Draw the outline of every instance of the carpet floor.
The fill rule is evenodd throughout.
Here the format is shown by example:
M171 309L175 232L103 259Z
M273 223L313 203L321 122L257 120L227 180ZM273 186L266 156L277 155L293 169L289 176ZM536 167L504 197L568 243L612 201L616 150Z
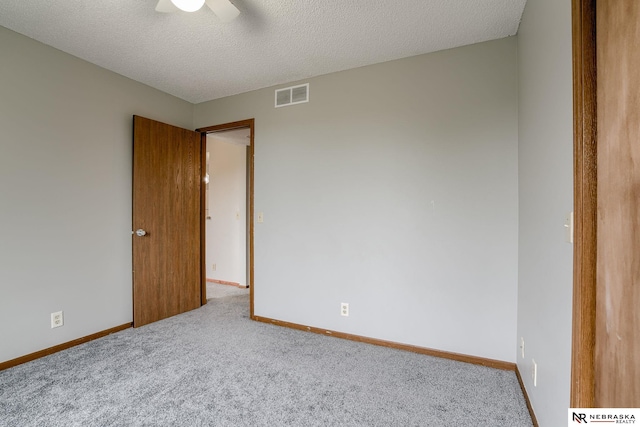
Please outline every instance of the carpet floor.
M136 329L130 329L0 372L0 425L13 427L104 426L459 426L515 427L532 425L515 373L309 333L251 321L248 317L248 295L211 299L208 304L199 309Z
M206 287L206 293L207 299L218 298L224 298L230 296L245 295L249 295L249 288L242 288L234 286L222 284L207 282Z

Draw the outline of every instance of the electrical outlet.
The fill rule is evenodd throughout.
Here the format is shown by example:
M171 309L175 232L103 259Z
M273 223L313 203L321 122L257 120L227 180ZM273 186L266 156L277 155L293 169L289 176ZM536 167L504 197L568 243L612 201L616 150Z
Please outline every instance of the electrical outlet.
M525 342L523 337L521 337L521 341L520 345L521 351L521 356L524 360L525 356Z
M534 359L532 359L532 363L531 374L534 387L537 387L537 364Z
M347 317L349 316L349 304L347 303L341 303L341 315Z
M61 311L57 312L51 313L51 328L55 328L60 327L64 325L63 312L64 311Z
M215 271L216 271L217 267L217 264L212 264L212 270Z

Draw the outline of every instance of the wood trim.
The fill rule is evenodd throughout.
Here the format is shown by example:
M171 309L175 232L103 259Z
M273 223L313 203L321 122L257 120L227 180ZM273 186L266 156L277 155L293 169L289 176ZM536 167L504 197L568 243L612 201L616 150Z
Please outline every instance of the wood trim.
M206 141L207 143L206 133L201 133L201 172L200 195L200 261L201 283L201 305L207 304L206 287L206 208L206 186L204 179L206 172Z
M0 371L22 364L65 350L75 346L89 342L94 340L132 327L132 323L128 323L105 330L80 338L29 354L7 361L0 363Z
M534 427L539 427L533 408L529 399L526 389L517 364L516 363L515 371L520 387L523 393L524 398Z
M249 285L250 291L250 318L254 319L254 208L255 170L254 166L255 162L255 124L254 119L249 119L250 136L250 145L248 148L248 157L247 159L248 165L247 169L248 173L248 185L249 189L248 212L247 218L248 222L249 240L249 250L248 254L249 262L249 275L247 284Z
M208 278L207 277L206 282L214 283L218 284L225 285L233 286L241 288L246 288L249 286L243 285L239 284L241 283L236 282L226 281L215 279Z
M247 119L228 123L217 125L200 128L196 129L196 132L207 133L236 129L241 128L248 128L253 129L254 121L253 117L252 119Z
M574 197L575 227L573 273L573 320L570 405L574 407L593 407L595 403L595 330L596 297L597 191L597 138L596 121L597 117L596 78L596 0L572 0L573 75L574 119Z
M254 190L255 186L254 182L255 144L255 119L252 118L243 120L200 128L196 129L196 132L200 132L206 144L206 134L209 133L242 128L249 128L250 132L250 144L247 150L247 166L248 181L247 179L248 194L247 215L249 240L248 251L249 276L247 281L250 289L250 318L254 320ZM205 240L203 236L201 244L205 245ZM206 267L203 261L203 269ZM206 291L202 294L206 295Z
M261 322L303 331L315 333L353 341L391 348L427 355L442 358L489 367L497 369L513 371L516 369L516 364L514 363L444 351L378 339L319 328L268 318L257 316L253 316L253 320Z

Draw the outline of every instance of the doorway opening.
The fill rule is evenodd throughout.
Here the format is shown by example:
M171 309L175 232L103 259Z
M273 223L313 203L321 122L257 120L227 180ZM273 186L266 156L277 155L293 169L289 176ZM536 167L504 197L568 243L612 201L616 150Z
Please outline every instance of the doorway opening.
M246 216L247 188L246 184L247 150L249 144L250 132L248 128L240 128L207 134L206 151L205 238L205 246L207 298L214 298L220 295L241 294L242 290L226 288L229 286L237 288L247 289L247 237Z
M250 296L250 317L254 318L253 241L253 205L254 119L240 121L197 129L202 135L202 167L205 172L205 183L201 192L203 238L201 243L202 253L202 305L213 291L225 295L238 293L247 288Z

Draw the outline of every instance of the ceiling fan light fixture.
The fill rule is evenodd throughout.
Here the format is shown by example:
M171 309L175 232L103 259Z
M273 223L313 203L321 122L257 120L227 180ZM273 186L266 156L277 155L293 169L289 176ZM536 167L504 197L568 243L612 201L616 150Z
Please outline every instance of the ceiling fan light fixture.
M206 0L206 3L209 7L218 17L222 22L229 22L236 18L241 12L232 4L230 0Z
M174 5L181 10L187 12L194 12L199 10L204 4L206 0L170 0Z

